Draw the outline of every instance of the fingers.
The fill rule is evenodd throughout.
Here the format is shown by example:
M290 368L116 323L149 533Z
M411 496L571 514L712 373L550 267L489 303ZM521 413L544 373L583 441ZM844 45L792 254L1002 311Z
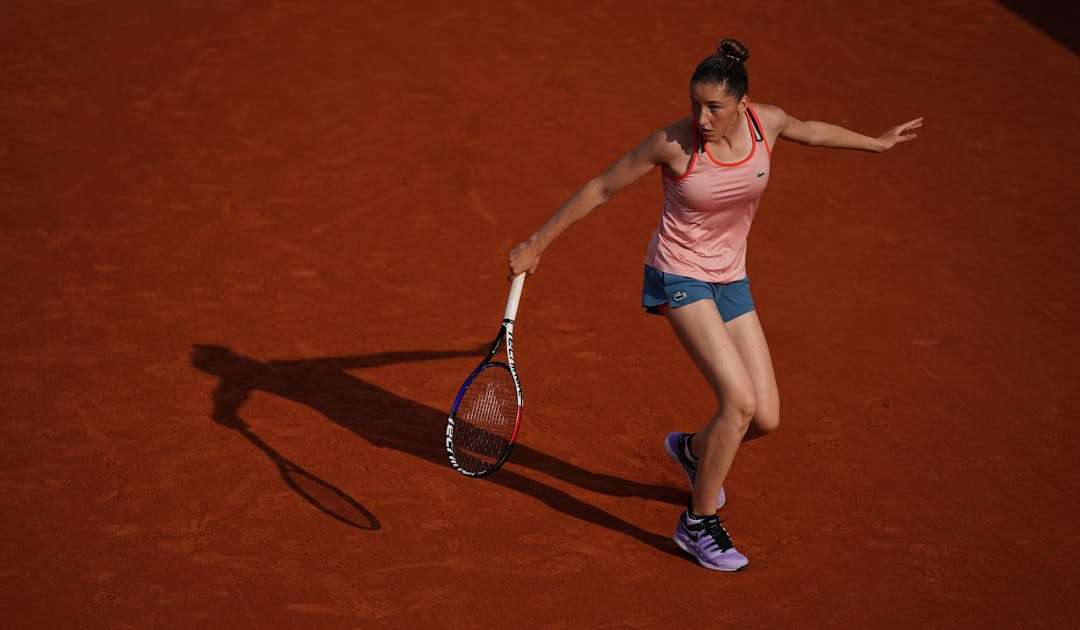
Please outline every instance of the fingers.
M902 135L911 130L918 129L923 126L923 118L921 117L902 123L891 128L886 132L896 135Z
M508 258L508 274L507 279L511 280L522 273L532 275L535 271L539 263L541 257L537 247L530 241L526 241L519 244L510 251Z
M515 268L511 266L509 270L506 279L509 281L511 281L516 277L522 273L526 273L526 276L531 276L535 271L535 267L531 269L524 270L520 269L515 270Z
M900 134L905 134L912 130L921 128L923 121L923 117L917 118L902 124L898 127Z
M897 141L906 142L911 141L917 138L918 134L913 131L922 127L921 121L902 128L897 137Z
M529 275L533 274L539 262L539 256L535 256L523 251L519 251L520 246L512 251L509 257L508 264L508 271L507 280L511 280L522 273Z
M912 141L918 137L914 130L921 128L923 124L923 117L919 117L896 126L887 131L885 135L892 144Z

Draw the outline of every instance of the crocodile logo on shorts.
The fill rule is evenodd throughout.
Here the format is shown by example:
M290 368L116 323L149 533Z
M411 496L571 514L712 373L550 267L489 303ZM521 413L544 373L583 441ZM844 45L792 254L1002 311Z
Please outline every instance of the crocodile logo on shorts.
M686 298L686 291L676 291L673 295L673 301L680 302Z

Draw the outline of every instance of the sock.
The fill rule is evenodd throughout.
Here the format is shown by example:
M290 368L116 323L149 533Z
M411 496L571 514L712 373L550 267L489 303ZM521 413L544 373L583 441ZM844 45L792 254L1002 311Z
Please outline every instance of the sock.
M693 508L692 499L688 498L687 500L685 512L687 523L695 525L711 517L716 517L715 513L711 514L699 515L694 513Z

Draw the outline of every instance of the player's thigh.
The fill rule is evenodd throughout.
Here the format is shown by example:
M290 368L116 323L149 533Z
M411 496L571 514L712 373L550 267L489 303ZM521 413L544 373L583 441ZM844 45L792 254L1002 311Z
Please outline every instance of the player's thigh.
M760 421L770 429L779 423L779 394L771 354L759 319L755 311L750 311L726 323L725 327L732 342L736 348L753 382L757 400L755 422Z
M705 299L675 308L668 308L665 315L684 348L708 381L722 404L734 406L751 413L756 404L753 379L713 301Z

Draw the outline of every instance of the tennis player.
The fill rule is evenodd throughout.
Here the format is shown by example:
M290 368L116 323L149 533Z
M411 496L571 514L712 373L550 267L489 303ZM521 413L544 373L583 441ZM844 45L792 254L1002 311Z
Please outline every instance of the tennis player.
M769 349L752 299L746 269L747 235L770 176L771 152L778 138L813 146L883 152L915 138L921 117L890 128L875 138L830 123L799 120L778 107L749 101L746 63L750 52L738 40L724 39L715 53L699 63L690 80L690 116L660 129L571 196L540 229L509 253L510 275L535 272L543 251L565 230L659 165L662 172L664 206L645 258L642 304L647 312L664 315L683 346L715 393L719 408L697 434L670 433L663 444L667 453L687 474L692 494L686 510L680 515L674 537L676 544L709 570L736 571L748 565L748 559L736 550L717 513L725 501L723 485L741 442L765 435L778 428L779 396Z

